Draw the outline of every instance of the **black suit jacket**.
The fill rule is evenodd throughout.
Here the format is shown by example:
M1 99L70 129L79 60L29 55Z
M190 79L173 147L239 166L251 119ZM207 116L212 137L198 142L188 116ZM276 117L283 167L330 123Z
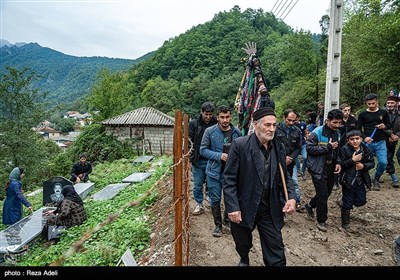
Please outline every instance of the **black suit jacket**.
M257 139L255 133L248 136L240 137L234 140L230 149L228 158L223 176L223 183L224 201L227 212L241 211L242 219L241 226L253 229L257 211L262 199L264 184L265 158L261 150ZM284 216L282 211L284 196L283 186L278 164L276 159L271 158L271 179L270 206L273 223L277 230L281 230ZM276 154L283 168L289 199L295 199L295 193L292 180L287 171L286 166L286 157L285 148L281 142L274 138L272 141Z

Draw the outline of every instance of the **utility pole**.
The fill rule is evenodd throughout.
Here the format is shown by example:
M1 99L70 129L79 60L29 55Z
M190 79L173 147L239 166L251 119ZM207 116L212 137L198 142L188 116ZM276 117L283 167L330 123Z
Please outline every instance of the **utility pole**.
M328 112L332 109L339 109L340 83L340 77L341 55L342 28L343 22L343 0L331 0L330 19L329 28L328 49L327 62L326 85L325 92L324 115L324 119L326 119Z

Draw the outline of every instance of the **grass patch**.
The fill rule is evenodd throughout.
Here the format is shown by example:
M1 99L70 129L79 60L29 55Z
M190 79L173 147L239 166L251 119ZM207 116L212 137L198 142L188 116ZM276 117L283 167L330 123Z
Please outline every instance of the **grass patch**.
M59 259L76 242L98 225L103 222L111 215L117 213L119 209L124 209L117 218L104 226L99 230L91 235L80 250L64 261L60 266L115 266L122 254L129 248L135 257L139 255L150 246L151 220L147 212L148 207L157 199L157 187L140 204L134 207L126 207L127 203L140 199L158 180L166 172L173 173L170 169L172 162L172 157L155 157L153 161L156 165L154 173L143 182L129 185L111 199L100 201L85 199L85 207L89 219L82 225L72 227L62 233L60 242L50 246L43 240L39 238L30 246L28 254L20 257L16 266L47 266ZM96 165L90 178L95 184L95 189L89 194L91 195L100 190L109 184L118 183L134 172L145 172L150 168L151 163L132 165L133 160L123 159L109 163L104 163ZM36 209L40 209L42 201L42 193L28 199L32 202L37 201Z

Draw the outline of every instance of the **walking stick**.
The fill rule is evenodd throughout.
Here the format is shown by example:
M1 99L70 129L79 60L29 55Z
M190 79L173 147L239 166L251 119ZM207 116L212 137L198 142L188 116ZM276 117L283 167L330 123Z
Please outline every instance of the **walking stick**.
M286 182L282 166L280 162L279 163L279 167L280 173L282 180L284 193L286 201L288 201L288 194L287 189Z

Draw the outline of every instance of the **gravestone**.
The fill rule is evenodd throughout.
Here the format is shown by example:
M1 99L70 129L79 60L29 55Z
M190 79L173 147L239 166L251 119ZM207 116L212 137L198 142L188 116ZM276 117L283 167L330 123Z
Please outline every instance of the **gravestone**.
M91 182L89 183L79 183L75 184L65 178L60 176L56 176L49 179L43 183L43 206L50 206L55 207L63 198L61 191L62 187L68 185L73 185L76 191L81 198L85 199L89 193L93 188L95 184ZM60 190L60 193L57 191Z
M82 200L86 198L90 192L94 187L95 183L89 182L85 183L78 183L74 185L74 187L76 191L81 198Z
M133 256L130 250L131 249L127 249L118 262L117 265L118 267L123 261L124 266L138 266L138 265Z
M130 175L122 180L123 183L134 183L141 182L148 178L153 173L144 172L146 173L134 173Z
M43 215L44 212L56 209L53 207L43 207L33 212L31 215L24 218L0 232L0 254L13 253L17 252L26 244L35 238L41 233L42 229L46 222L47 216Z
M63 198L62 194L58 191L61 191L62 187L68 185L73 185L73 183L65 178L60 176L55 176L43 182L43 206L57 206L58 202L60 202Z
M26 244L35 238L40 235L41 231L47 220L47 216L43 215L44 212L55 209L56 208L51 206L55 205L55 194L54 189L58 189L61 185L61 188L66 185L73 185L79 196L84 199L93 188L95 184L93 183L79 183L74 185L71 181L59 176L60 177L53 177L43 183L43 201L44 207L37 210L30 215L24 218L0 232L0 254L2 255L16 253Z
M141 156L137 158L131 163L136 164L142 164L142 163L151 161L153 158L153 156Z
M118 192L127 186L131 184L129 183L115 183L117 184L112 184L108 185L98 192L96 193L92 196L93 200L98 201L109 199L110 199L115 196Z

